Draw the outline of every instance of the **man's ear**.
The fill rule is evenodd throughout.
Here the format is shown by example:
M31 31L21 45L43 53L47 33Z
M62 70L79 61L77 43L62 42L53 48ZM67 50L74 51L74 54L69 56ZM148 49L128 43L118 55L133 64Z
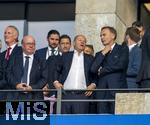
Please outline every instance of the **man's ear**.
M112 33L112 38L115 39L115 35L113 34Z

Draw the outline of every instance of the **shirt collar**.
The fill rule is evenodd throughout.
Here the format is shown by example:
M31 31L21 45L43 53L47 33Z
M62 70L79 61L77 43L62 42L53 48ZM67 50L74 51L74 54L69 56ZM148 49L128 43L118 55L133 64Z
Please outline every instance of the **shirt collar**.
M127 46L129 47L129 51L133 50L132 49L136 44L135 42L134 44Z
M115 42L111 47L111 50L113 50L113 49L116 44Z
M83 51L79 53L77 50L74 50L74 54L79 55L77 56L83 55Z
M14 49L17 44L17 43L14 44L10 46L7 46L7 48L11 47L12 51Z
M26 57L27 56L31 58L32 60L33 58L33 54L29 55L28 55L24 53L23 52L23 57Z

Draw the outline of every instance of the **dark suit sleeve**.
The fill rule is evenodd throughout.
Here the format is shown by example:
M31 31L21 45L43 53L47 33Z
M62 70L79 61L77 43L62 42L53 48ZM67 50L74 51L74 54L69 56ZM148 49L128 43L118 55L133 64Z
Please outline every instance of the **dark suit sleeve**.
M98 78L97 72L95 73L91 72L91 68L89 72L89 79L90 81L88 82L97 84L97 76ZM92 56L90 56L90 67L91 67L94 60L94 57Z
M55 72L54 73L54 78L55 80L53 81L57 81L56 80L60 82L61 82L63 75L62 77L63 64L63 56L60 56L58 59L58 61Z
M12 89L16 89L16 84L20 82L21 81L17 81L17 76L21 74L14 74L13 69L14 71L14 67L16 60L15 62L15 58L14 58L10 60L8 64L8 66L6 70L7 74L6 72L6 78L8 82L8 85L11 86Z
M146 44L148 53L149 59L150 57L150 27L149 30L148 29L146 36L145 34L146 40L147 46Z
M141 62L141 49L139 48L137 48L131 56L131 58L133 59L129 60L128 70L127 68L127 76L132 77L133 75L133 77L137 76L140 66Z
M127 47L127 46L123 47L122 47L119 52L120 56L119 57L115 63L110 63L106 66L101 69L100 72L100 76L101 76L111 73L120 71L124 71L127 70L128 63L129 51Z
M42 89L47 83L48 71L46 66L46 62L41 61L40 64L40 78L36 78L34 79L38 79L36 83L36 84L31 85L32 87L32 89Z
M3 66L3 61L1 53L0 55L0 88L4 88L6 86L5 73Z
M4 79L3 78L3 72L2 61L2 57L0 53L0 80Z
M91 72L95 74L96 73L97 75L99 68L100 68L103 61L105 57L101 52L97 52L99 53L96 53L96 55L94 59L93 63L91 67Z

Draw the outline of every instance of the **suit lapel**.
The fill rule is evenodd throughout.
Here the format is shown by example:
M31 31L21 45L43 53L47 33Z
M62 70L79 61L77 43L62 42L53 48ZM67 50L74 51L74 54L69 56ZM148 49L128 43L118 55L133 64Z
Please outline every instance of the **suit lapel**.
M118 44L116 43L111 53L109 54L112 55L116 54L116 53L118 50Z
M73 59L73 56L74 52L70 52L66 54L69 54L65 56L64 61L64 67L66 70L65 69L66 74L65 72L66 76L64 77L67 77L69 73L72 63Z
M86 55L84 53L84 68L85 78L89 77L87 76L88 68L88 61L89 61Z
M43 55L44 53L43 57L46 59L47 54L48 50L49 52L48 47L44 50Z
M33 76L33 73L34 75L37 70L37 66L38 68L39 64L35 56L34 55L33 62L31 68L30 75L30 79L29 81L32 82L30 80L31 80Z
M18 47L18 45L16 45L12 51L11 56L10 54L10 59L16 54Z
M67 66L66 64L67 68L67 72L69 72L70 69L72 64L73 58L73 56L74 52L70 52L68 55L67 62L66 60Z
M19 54L15 63L17 64L14 64L18 67L16 68L18 72L15 73L19 75L17 76L21 75L22 76L18 78L21 78L22 78L23 74L23 67L24 69L23 60L23 54L20 55ZM21 80L22 79L20 79L20 80Z

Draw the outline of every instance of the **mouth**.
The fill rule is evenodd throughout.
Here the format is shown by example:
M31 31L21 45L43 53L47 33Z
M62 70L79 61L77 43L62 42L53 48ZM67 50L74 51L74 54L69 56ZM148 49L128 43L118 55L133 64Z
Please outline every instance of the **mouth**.
M82 47L84 47L84 44L79 45Z

